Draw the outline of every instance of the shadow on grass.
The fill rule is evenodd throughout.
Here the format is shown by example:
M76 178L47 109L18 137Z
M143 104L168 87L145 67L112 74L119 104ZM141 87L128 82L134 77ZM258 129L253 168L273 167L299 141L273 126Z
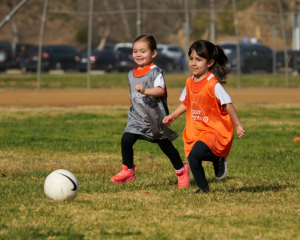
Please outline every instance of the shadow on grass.
M15 239L47 239L51 238L68 240L81 240L85 239L85 238L84 234L77 233L71 232L72 224L69 224L69 226L63 227L59 230L48 229L50 228L48 227L41 228L23 227L25 226L19 227L7 226L9 229L9 235L4 236L3 240L4 239L10 240L10 239L14 240ZM2 239L2 236L0 236L0 239Z
M207 179L207 181L209 184L212 183L225 182L229 180L235 179L238 177L225 177L227 178L220 180L215 179L217 178L211 178ZM197 184L194 179L190 181L190 185L193 186L197 186Z
M227 181L236 179L239 177L227 177L227 175L224 179L220 180L219 180L215 178L211 178L207 179L208 183L214 183L223 182L227 182Z
M108 232L102 229L101 228L100 234L103 235L107 235L116 237L129 236L136 235L140 235L143 234L139 231L133 232L133 231L117 232Z
M264 192L268 191L279 192L285 189L290 188L295 188L296 186L297 185L287 184L282 185L278 184L273 184L275 185L264 185L248 186L240 187L236 188L232 187L228 189L226 189L216 188L216 191L229 192L229 193L246 192L250 192L254 193L259 192Z
M264 192L268 191L279 192L285 189L290 188L295 188L296 186L297 185L289 184L281 184L283 185L278 184L274 184L272 185L259 185L253 186L233 187L216 187L214 191L233 193L246 192L250 192L254 193L259 192ZM212 179L208 179L208 183L225 182L228 180L234 179L237 177L226 177L226 178L222 180ZM196 186L197 188L197 184L194 179L190 181L190 185L192 186Z

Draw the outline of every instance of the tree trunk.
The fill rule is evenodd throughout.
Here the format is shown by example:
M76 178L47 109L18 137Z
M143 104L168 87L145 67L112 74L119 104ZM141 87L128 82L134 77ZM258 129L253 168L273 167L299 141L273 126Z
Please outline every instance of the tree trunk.
M18 27L15 20L13 19L11 19L11 30L13 37L12 42L14 43L18 43L19 41L19 32Z
M118 0L118 4L120 8L121 12L122 22L124 26L125 33L126 39L127 41L131 41L133 40L132 37L129 26L127 15L124 11L124 7L123 2L122 0Z
M101 31L98 32L101 39L99 44L97 48L98 50L102 50L105 45L108 35L109 37L110 31L110 26L108 25L106 25L106 28L103 35L102 36Z
M18 43L19 41L19 30L16 22L14 18L15 17L12 17L10 26L11 26L12 38L13 36L12 41L12 43ZM7 5L11 11L12 9L13 11L13 4L11 0L7 0Z

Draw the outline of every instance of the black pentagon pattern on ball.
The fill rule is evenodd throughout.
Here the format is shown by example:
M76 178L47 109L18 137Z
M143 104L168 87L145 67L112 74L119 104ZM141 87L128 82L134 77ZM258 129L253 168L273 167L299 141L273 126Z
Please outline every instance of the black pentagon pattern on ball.
M74 187L74 188L70 190L75 191L77 190L77 186L75 182L69 177L61 173L58 173L68 178L72 183Z

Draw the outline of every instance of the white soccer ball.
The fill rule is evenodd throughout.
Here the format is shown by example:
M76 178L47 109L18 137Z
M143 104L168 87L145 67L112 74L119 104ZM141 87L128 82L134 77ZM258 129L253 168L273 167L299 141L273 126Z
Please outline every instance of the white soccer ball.
M47 197L56 201L69 200L73 199L77 196L79 188L79 184L77 179L74 174L66 170L60 169L55 171L54 171L48 175L45 181L44 186L44 191Z

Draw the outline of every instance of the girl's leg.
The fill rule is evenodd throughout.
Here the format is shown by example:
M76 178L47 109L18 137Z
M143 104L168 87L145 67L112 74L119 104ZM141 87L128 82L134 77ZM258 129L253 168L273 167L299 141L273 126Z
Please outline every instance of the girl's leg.
M204 143L200 141L198 141L194 146L188 158L193 175L198 186L201 190L201 191L205 192L209 191L208 183L206 179L204 170L202 166L202 161L205 160L212 161L212 162L216 161L221 157L218 157L211 152L208 146Z
M183 163L178 151L174 146L171 141L170 141L167 139L163 139L161 140L157 140L157 142L160 148L164 153L170 160L175 170L179 170L183 168Z
M188 187L190 184L189 172L189 168L188 164L184 163L184 165L177 149L173 146L172 142L167 139L162 139L164 140L157 140L157 142L161 150L167 155L176 171L176 174L178 178L178 187L181 188Z
M111 181L115 183L120 184L127 182L133 181L136 179L135 174L135 167L133 164L133 145L137 140L139 137L139 135L125 132L122 137L121 142L122 150L123 164L122 171L115 175L116 176L111 177Z
M139 137L139 136L140 135L136 134L125 132L122 137L121 142L121 149L122 153L123 165L127 166L129 170L130 169L133 169L133 146Z
M196 146L200 146L200 149L202 148L204 151L202 160L210 161L213 163L216 179L220 180L224 178L226 178L225 177L227 173L227 158L221 157L214 155L206 144L202 142L198 142L195 144L199 144ZM200 151L198 154L202 155L201 150ZM196 159L201 159L201 156L197 156L199 157ZM195 151L194 154L197 154L197 151Z

